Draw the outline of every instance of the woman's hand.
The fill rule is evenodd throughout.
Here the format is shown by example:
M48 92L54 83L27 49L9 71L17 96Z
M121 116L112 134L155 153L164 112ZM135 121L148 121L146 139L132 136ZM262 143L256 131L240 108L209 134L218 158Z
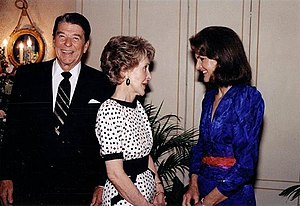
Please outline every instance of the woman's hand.
M154 199L153 204L156 206L166 206L167 205L165 201L165 197L163 193L159 193Z
M156 183L156 191L153 203L156 206L166 206L165 198L164 189L164 188L161 181L158 179Z
M217 187L213 189L206 197L201 200L202 204L202 205L209 206L214 206L227 199L227 197L225 196L219 191Z
M155 165L151 156L149 156L149 158L148 167L154 172L155 176L156 193L153 201L153 205L156 206L165 206L167 205L165 201L164 188L162 183L157 172L156 166Z
M192 206L191 201L193 201L195 205L199 202L199 192L197 187L191 186L190 186L187 192L184 194L183 199L182 206Z
M198 176L194 174L193 173L190 179L189 187L188 191L184 194L183 199L182 206L192 206L191 201L193 201L193 204L197 204L199 201L199 195L200 197L198 186L197 180L198 182Z

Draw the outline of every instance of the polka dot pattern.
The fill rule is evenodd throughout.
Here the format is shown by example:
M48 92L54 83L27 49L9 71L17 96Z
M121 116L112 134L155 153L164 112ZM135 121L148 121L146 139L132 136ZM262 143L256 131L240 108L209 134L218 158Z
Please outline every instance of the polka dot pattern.
M123 154L123 160L130 160L144 157L150 153L153 142L152 133L149 121L144 109L138 100L135 107L129 106L113 99L108 99L100 107L97 115L96 128L96 133L100 146L100 156L105 157L106 155ZM149 202L153 199L155 191L155 183L153 173L149 170L137 175L137 179L134 183L139 190ZM108 179L105 185L102 199L104 205L111 205L110 200L119 193ZM115 205L125 206L132 205L125 200L121 200Z

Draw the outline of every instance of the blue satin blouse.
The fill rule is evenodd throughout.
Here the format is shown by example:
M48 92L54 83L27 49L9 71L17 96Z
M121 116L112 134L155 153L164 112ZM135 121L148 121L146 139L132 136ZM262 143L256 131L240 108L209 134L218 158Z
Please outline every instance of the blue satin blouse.
M218 205L255 205L255 197L252 182L255 172L258 159L259 145L259 136L264 114L264 102L260 93L256 88L248 85L237 85L230 88L221 100L212 118L213 103L218 90L212 90L206 93L202 103L202 110L200 124L200 133L198 143L192 149L190 169L190 174L197 174L200 193L200 197L205 197L210 191L216 187L224 195L229 198ZM202 163L201 161L204 156L215 157L234 157L236 161L235 165L229 168L210 166Z

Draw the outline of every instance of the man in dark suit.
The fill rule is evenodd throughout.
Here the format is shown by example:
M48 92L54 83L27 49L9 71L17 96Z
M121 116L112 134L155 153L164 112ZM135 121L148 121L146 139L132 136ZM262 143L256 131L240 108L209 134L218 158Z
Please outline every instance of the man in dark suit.
M53 60L35 64L26 65L18 68L11 96L11 103L8 110L7 119L8 128L3 143L0 159L0 196L3 205L13 204L53 204L100 205L102 189L96 185L101 184L101 179L106 173L99 155L99 149L97 139L95 135L95 124L96 114L101 102L110 97L113 91L106 76L101 72L82 63L81 59L89 46L90 26L88 20L78 13L68 13L57 17L53 30L53 43L57 57ZM71 77L67 80L70 87L69 102L64 117L59 116L56 111L61 81L65 78L61 74L67 72Z

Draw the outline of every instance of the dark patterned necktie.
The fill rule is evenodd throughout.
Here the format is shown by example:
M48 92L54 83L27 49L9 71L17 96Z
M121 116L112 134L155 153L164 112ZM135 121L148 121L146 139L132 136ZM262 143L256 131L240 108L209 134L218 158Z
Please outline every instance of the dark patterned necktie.
M55 126L55 131L58 136L59 136L61 127L64 125L66 118L68 114L69 107L70 101L70 97L71 85L69 79L71 77L71 73L69 72L62 72L61 74L64 78L60 83L58 88L55 106L54 111L54 113L57 118L57 120Z

